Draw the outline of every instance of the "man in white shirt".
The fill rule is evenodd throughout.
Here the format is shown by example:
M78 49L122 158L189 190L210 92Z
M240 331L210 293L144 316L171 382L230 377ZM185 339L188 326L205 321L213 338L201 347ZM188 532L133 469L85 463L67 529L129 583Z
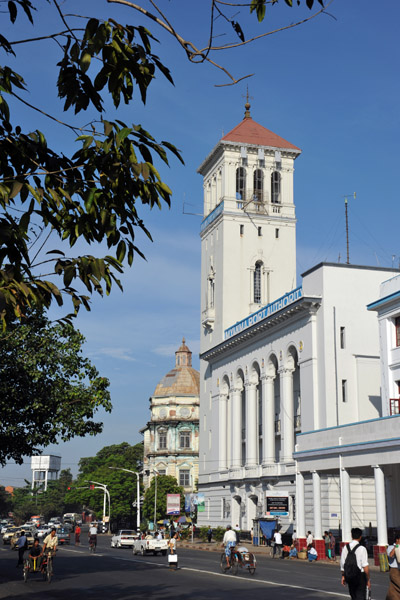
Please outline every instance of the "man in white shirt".
M368 556L366 548L360 545L360 543L362 536L362 531L358 528L351 529L352 541L344 546L341 555L340 566L342 574L342 586L348 584L350 596L353 600L364 600L366 595L366 589L371 587L369 567ZM346 581L345 572L345 564L349 551L354 550L358 569L360 570L359 577L353 580Z
M89 528L88 536L89 546L89 548L91 544L93 545L95 550L97 543L97 532L98 534L97 526L93 523L92 523Z
M222 546L225 547L225 553L227 565L228 568L230 568L230 559L232 548L234 548L236 544L237 539L236 538L236 532L232 530L231 526L228 526L224 535Z
M275 543L274 545L273 558L275 558L275 556L282 556L282 537L280 532L279 531L275 531L273 538Z
M307 535L306 544L308 548L308 546L313 544L313 536L310 530L309 532L308 530Z

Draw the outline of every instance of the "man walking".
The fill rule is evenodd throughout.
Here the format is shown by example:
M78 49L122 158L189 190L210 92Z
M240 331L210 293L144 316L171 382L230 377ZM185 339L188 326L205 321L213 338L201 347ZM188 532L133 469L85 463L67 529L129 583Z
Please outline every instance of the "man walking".
M344 546L341 555L340 566L342 574L342 586L348 584L350 596L353 600L364 600L366 596L366 588L370 589L371 585L367 551L365 547L360 545L362 534L361 529L357 528L351 529L352 541Z
M16 566L17 567L18 567L23 564L23 560L24 552L27 548L27 538L24 531L21 531L21 534L16 543L15 547L17 548L18 552L18 562Z

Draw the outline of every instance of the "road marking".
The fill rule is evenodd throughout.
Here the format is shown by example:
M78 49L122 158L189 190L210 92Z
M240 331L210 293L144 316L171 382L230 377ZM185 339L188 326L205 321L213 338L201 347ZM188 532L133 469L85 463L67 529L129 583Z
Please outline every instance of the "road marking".
M305 590L332 596L348 598L348 594L345 594L337 592L333 592L316 588L307 587L300 585L296 585L276 582L272 581L256 579L253 578L249 581L262 585L267 585L278 586L295 589ZM106 556L115 560L134 562L141 564L145 564L153 566L168 568L168 563L160 563L153 561L149 561L133 558L96 554L99 556ZM179 570L197 572L225 578L229 577L238 581L248 582L249 580L241 579L234 575L220 573L206 570L187 567L180 567ZM69 550L75 552L79 552L76 550Z

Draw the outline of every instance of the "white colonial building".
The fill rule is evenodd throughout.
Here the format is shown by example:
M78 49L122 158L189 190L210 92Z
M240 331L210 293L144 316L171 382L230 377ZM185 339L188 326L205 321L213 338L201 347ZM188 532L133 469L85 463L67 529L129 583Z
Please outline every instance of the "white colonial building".
M378 324L375 314L366 307L378 297L380 283L395 270L323 262L303 274L301 286L296 286L296 221L293 191L294 162L301 152L298 148L253 121L247 104L245 116L241 123L221 139L199 168L204 180L204 219L202 223L201 319L200 464L199 489L206 496L206 512L198 516L201 524L224 525L231 524L250 530L256 517L279 515L283 530L290 531L297 526L300 538L311 528L322 543L322 529L341 529L348 536L348 524L375 527L377 523L375 502L377 474L363 465L348 475L350 505L343 506L343 475L340 461L333 467L323 461L312 469L306 453L316 449L310 435L318 434L318 447L336 434L326 433L334 429L346 432L337 443L353 434L347 426L358 421L376 422L382 416ZM279 498L285 499L279 512L271 510ZM304 458L303 471L298 467Z
M165 375L157 385L154 393L150 400L151 417L145 428L141 430L144 436L144 471L150 473L144 477L144 486L148 487L154 474L174 476L187 493L193 491L198 475L199 429L199 372L192 367L192 353L183 339L182 344L175 353L175 367Z

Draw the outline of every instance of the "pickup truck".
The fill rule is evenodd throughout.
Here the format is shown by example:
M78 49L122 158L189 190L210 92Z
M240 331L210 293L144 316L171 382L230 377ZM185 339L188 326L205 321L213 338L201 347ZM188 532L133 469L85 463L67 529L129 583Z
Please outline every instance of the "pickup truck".
M147 536L147 539L140 539L134 540L133 545L133 554L140 554L144 556L148 553L153 553L155 556L158 552L165 556L167 554L168 542L166 539L158 540L153 537Z

